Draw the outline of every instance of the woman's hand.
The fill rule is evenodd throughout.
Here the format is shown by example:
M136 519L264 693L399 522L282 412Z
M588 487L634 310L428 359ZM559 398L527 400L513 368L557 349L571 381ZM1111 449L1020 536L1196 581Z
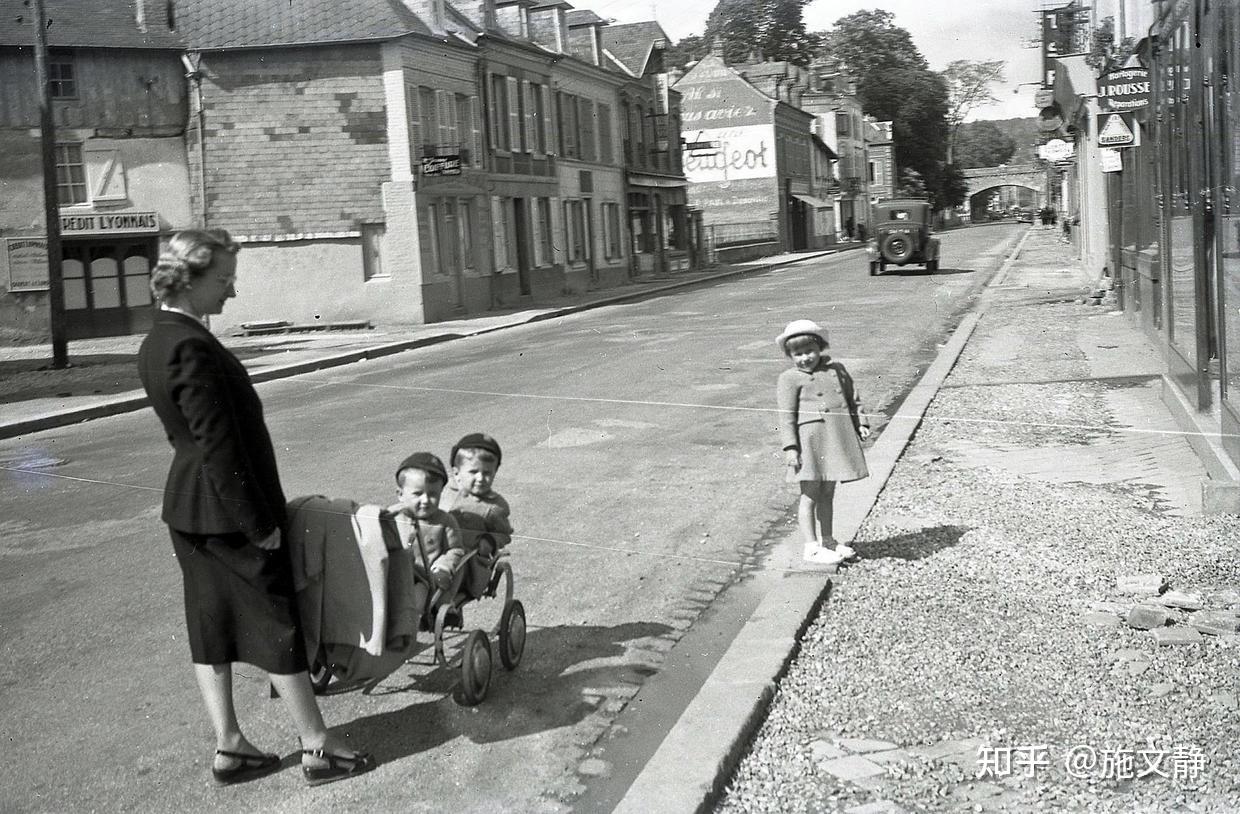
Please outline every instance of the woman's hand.
M801 465L799 451L794 449L785 450L785 459L786 465L795 469L799 469Z
M866 425L861 425L858 430L859 438L864 441L869 438L871 434L871 428Z
M281 533L278 526L269 535L261 540L255 542L254 545L261 549L271 551L277 550L281 544Z

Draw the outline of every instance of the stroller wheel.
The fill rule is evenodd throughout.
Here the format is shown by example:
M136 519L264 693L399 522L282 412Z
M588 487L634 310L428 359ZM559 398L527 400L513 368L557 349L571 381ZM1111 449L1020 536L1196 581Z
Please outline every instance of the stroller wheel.
M475 630L469 634L463 648L461 665L462 693L466 705L473 706L484 700L489 689L492 669L492 657L490 644L485 631Z
M520 664L523 654L526 636L526 617L523 605L519 600L513 600L505 608L501 617L498 634L501 662L506 669L513 670Z

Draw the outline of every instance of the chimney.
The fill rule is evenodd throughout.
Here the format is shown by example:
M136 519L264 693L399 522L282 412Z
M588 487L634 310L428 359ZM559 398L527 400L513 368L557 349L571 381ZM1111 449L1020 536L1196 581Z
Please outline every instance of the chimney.
M568 50L566 17L567 9L572 8L566 0L550 0L550 2L542 2L529 10L529 26L530 38L537 44L557 53L564 53Z
M498 30L515 39L524 40L530 39L529 22L529 7L533 4L533 0L496 0L495 12Z
M444 6L444 0L402 0L403 4L412 12L436 34L445 34L446 13Z
M572 19L568 20L568 49L570 53L586 62L601 66L603 53L601 34L601 28L607 22L590 11L575 11Z
M494 31L498 28L496 16L495 0L459 0L453 3L454 7L476 27L484 32Z

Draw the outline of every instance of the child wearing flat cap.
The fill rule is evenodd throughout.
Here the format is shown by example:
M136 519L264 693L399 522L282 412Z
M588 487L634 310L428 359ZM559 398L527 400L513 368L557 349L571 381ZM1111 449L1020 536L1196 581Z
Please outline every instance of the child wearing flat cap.
M457 521L461 528L466 551L478 551L474 561L479 567L472 568L469 580L471 593L479 593L484 589L494 554L509 544L513 531L510 521L510 510L507 501L492 488L502 457L501 445L492 437L482 433L470 433L461 438L453 447L450 455L451 478L444 492L442 505Z
M868 471L860 442L869 436L870 428L860 411L860 399L851 377L840 362L831 359L827 352L829 345L826 330L811 320L802 319L791 322L777 338L777 344L794 365L780 374L777 384L777 402L780 418L780 436L788 470L787 480L799 485L798 523L803 539L805 561L817 564L835 565L855 555L855 550L833 538L833 502L836 484L868 477Z
M398 502L387 508L387 514L393 519L400 546L412 550L416 562L429 570L428 577L436 588L447 590L451 585L454 573L465 556L460 527L455 518L439 507L442 491L449 478L441 460L430 452L417 452L404 459L397 468Z

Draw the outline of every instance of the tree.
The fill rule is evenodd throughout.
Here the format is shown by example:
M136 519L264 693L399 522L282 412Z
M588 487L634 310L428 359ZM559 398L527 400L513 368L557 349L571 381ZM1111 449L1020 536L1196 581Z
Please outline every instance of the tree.
M892 120L896 163L902 172L912 170L939 207L953 196L948 186L951 176L946 170L947 115L949 103L947 83L942 76L932 71L905 29L895 25L892 12L868 9L838 19L831 30L821 34L825 56L857 80L858 96L864 111L879 120Z
M674 66L684 69L688 63L698 61L709 52L709 42L701 35L691 35L670 46L665 52L664 59L664 65L669 69Z
M707 42L718 39L723 45L724 60L732 64L746 62L755 57L788 62L802 66L808 65L819 43L817 36L806 31L802 10L809 0L720 0L707 19L703 39Z
M979 121L966 124L959 131L955 152L956 164L962 168L994 167L1009 162L1015 153L1017 148L1015 140L990 121Z
M947 121L949 129L946 160L950 165L954 160L954 147L959 127L973 110L998 101L991 89L992 83L1004 81L1005 60L984 61L953 60L942 74L948 88L948 106Z

